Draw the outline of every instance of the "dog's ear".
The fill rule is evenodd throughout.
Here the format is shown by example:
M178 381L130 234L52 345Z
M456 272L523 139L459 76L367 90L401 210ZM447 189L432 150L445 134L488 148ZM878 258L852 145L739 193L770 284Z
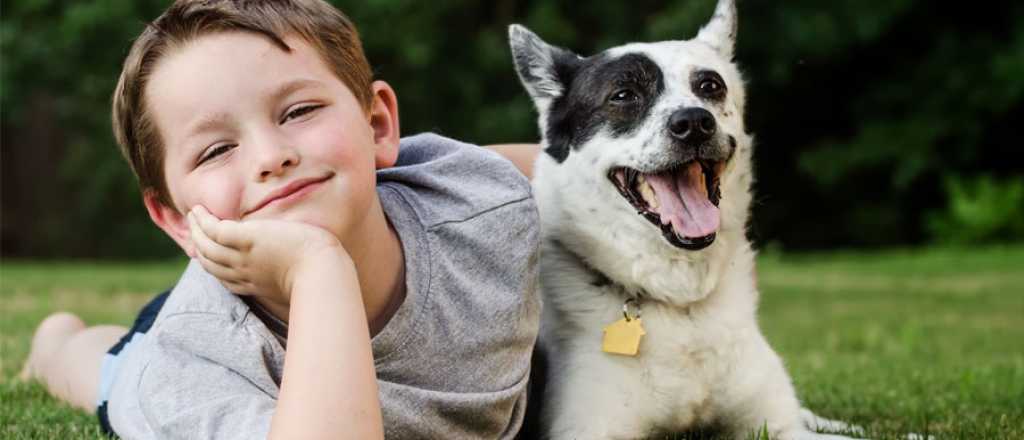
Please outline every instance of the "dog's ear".
M525 87L539 108L543 109L551 100L563 94L579 60L579 56L569 51L548 44L535 34L523 26L517 24L509 25L509 39L516 71Z
M735 0L719 0L716 7L714 14L709 22L702 27L695 39L706 43L714 48L725 58L731 61L733 57L734 48L737 30L737 16Z

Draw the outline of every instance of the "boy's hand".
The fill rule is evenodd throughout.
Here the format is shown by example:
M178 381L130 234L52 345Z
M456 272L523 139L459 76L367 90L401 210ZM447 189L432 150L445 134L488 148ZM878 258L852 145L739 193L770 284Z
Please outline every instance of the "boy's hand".
M207 271L216 277L233 293L260 296L277 302L290 303L293 282L306 264L324 257L350 259L346 251L336 237L322 228L298 222L275 220L232 221L218 219L201 206L196 206L188 215L192 239L196 248L196 257Z

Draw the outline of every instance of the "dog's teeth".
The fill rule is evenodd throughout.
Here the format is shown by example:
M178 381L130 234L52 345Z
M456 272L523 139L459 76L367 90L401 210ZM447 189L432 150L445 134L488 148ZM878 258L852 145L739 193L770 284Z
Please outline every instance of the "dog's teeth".
M643 198L652 209L656 209L659 207L658 200L650 184L646 180L641 177L641 179L639 182L639 189L640 193Z

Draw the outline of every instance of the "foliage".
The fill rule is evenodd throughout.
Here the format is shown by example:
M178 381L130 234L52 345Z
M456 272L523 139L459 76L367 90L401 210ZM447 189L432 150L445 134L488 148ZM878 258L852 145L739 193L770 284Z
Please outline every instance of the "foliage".
M757 135L758 196L754 214L753 238L794 248L921 243L932 235L926 215L948 203L941 184L948 176L989 174L1000 179L1024 179L1021 165L1013 160L1017 147L1015 123L1024 117L1024 3L995 0L980 8L964 8L958 3L921 0L797 0L786 2L741 1L738 58L749 80L748 128ZM4 3L0 40L4 58L0 68L0 105L3 109L4 181L3 251L5 255L157 256L174 254L176 248L148 222L130 173L116 151L109 127L109 97L131 39L168 3L164 1L107 0L92 2L25 1ZM392 83L398 92L404 133L430 130L476 143L537 140L534 113L512 70L506 42L506 26L514 21L526 24L549 41L588 54L628 41L690 38L711 13L714 0L603 2L561 2L550 0L449 1L374 0L362 2L335 2L361 27L367 52L379 77ZM1022 239L1018 231L1003 238Z
M947 210L934 213L929 218L929 228L936 241L959 244L973 244L1004 240L1008 237L1024 237L1024 180L1014 180L998 181L987 175L983 175L973 179L965 179L955 176L948 177L945 186L948 196Z
M4 55L0 104L4 110L3 129L6 168L12 161L29 162L20 166L36 166L43 159L31 150L42 148L32 142L35 135L28 130L51 130L60 132L59 153L54 162L30 176L32 180L9 182L5 171L5 194L4 243L7 248L13 236L26 253L61 256L78 255L165 256L174 251L165 237L151 225L142 208L132 174L121 158L111 133L109 102L122 63L130 42L143 28L146 18L155 16L165 5L164 1L110 0L94 2L67 2L48 0L5 2L0 44ZM6 208L8 201L17 195L35 201L22 212L12 212ZM18 218L19 214L32 216L13 229L6 224ZM34 126L32 118L53 119L51 126ZM7 192L13 189L20 193L13 196Z

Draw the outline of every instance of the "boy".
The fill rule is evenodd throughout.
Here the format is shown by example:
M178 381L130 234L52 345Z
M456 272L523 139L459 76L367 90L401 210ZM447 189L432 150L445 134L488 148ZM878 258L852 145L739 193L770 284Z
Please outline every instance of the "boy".
M386 82L373 81L354 28L342 14L320 0L269 1L177 1L139 36L126 60L113 102L114 129L120 145L139 180L151 219L193 259L173 291L150 305L135 326L103 361L100 385L67 363L97 357L119 332L116 328L85 329L70 315L51 316L38 330L25 371L46 381L53 393L82 407L98 394L102 424L125 438L512 438L522 422L530 356L538 325L536 266L538 243L536 208L527 182L514 167L491 152L430 134L399 140L396 97Z

